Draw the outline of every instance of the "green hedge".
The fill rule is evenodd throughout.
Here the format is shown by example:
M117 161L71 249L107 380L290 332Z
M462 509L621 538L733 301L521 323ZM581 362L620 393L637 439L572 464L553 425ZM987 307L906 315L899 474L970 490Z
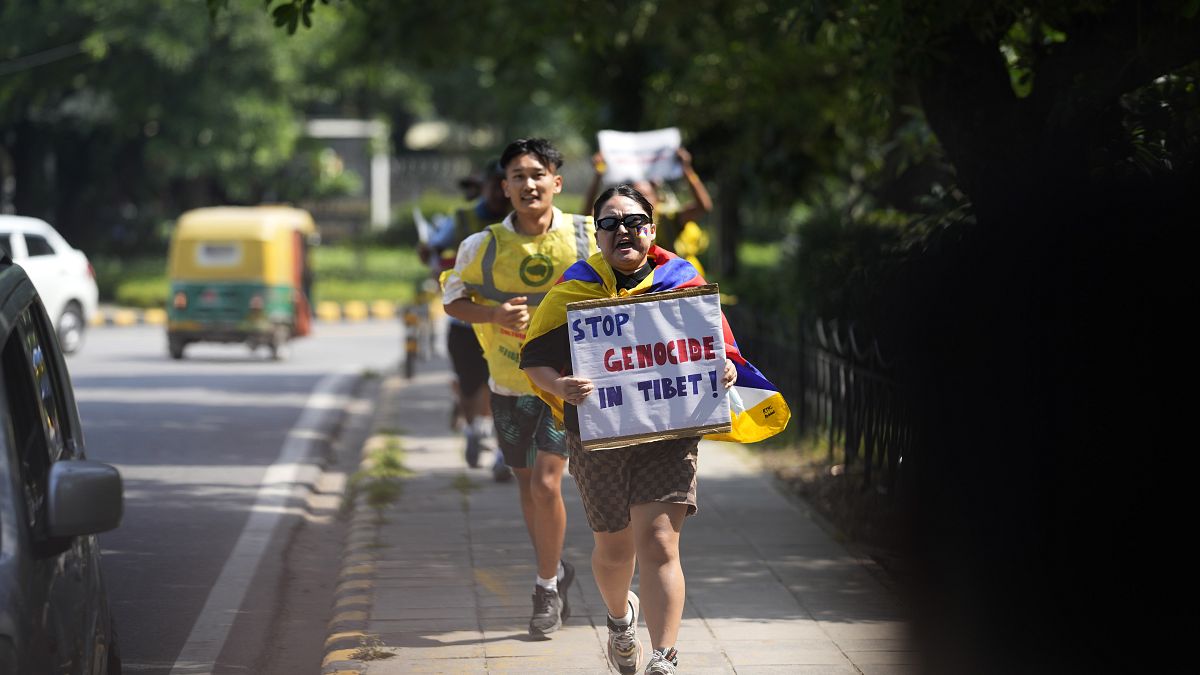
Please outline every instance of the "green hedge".
M415 296L418 284L428 277L428 270L419 260L414 250L407 246L390 247L361 245L318 246L313 253L315 300L336 302L386 300L401 303L411 302ZM169 291L165 257L155 256L131 259L97 257L92 260L96 272L101 302L139 308L164 307Z

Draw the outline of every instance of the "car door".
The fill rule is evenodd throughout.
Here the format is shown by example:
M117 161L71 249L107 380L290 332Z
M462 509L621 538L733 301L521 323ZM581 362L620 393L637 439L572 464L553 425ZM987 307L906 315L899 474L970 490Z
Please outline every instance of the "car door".
M60 356L50 351L56 347L44 312L36 302L28 305L15 318L13 328L0 348L0 367L14 443L16 471L20 489L18 528L22 543L21 587L26 593L26 653L28 672L81 673L90 670L93 632L103 595L96 583L99 577L94 537L75 537L64 540L47 537L47 505L49 473L53 463L78 456L80 441L78 421Z

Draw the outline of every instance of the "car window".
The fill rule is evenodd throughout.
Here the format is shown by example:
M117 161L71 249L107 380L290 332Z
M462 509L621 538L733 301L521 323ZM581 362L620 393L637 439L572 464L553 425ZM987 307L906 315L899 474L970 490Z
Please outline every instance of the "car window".
M40 419L39 405L31 365L26 358L19 331L14 330L3 346L0 361L4 376L3 380L8 408L7 413L11 421L15 447L18 460L17 469L20 476L24 499L25 515L31 530L36 533L42 532L45 519L48 474L51 461L49 449Z
M25 240L28 257L53 255L56 253L45 237L31 234L25 234Z
M0 233L0 252L11 256L12 254L11 234L7 233Z

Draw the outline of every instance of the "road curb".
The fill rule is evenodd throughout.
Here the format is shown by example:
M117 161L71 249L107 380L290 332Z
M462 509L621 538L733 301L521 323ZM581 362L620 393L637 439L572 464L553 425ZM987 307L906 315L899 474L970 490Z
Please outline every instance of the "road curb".
M334 595L332 616L328 624L321 669L323 675L356 675L366 672L368 663L355 655L370 650L368 627L373 602L380 516L367 502L366 494L360 492L354 496L352 512L346 534ZM386 377L381 386L371 432L360 450L358 468L369 467L369 452L382 444L385 436L381 431L395 416L396 391L404 386L404 381L398 373Z
M389 301L377 300L372 302L360 301L350 301L342 303L330 302L318 303L314 313L318 320L328 322L342 322L349 323L403 318L405 306ZM144 325L165 325L167 320L166 311L160 308L145 309L109 306L98 308L89 321L92 327L124 327Z
M365 646L368 622L373 599L375 557L373 553L378 529L377 517L366 504L364 495L357 495L354 502L353 513L347 535L334 596L333 615L329 621L321 673L329 675L341 675L365 672L367 664L353 655Z

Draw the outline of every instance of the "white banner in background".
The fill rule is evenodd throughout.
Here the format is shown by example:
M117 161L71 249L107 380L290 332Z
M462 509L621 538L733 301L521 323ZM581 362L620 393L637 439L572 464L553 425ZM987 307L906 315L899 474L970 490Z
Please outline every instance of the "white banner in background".
M675 153L681 144L681 135L678 128L671 127L645 132L623 132L611 130L602 130L598 132L599 149L606 164L604 179L607 184L630 183L641 180L673 180L682 177L682 168Z
M729 401L723 383L725 356L719 295L716 284L617 299L587 300L566 305L574 375L591 379L597 389L577 408L581 439L586 450L617 447L652 441L730 431Z

